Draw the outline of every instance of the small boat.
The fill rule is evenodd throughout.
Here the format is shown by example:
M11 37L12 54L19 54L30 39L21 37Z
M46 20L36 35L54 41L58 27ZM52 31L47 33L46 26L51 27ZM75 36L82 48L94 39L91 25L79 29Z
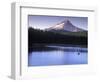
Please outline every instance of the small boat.
M79 55L80 55L79 51L78 54Z

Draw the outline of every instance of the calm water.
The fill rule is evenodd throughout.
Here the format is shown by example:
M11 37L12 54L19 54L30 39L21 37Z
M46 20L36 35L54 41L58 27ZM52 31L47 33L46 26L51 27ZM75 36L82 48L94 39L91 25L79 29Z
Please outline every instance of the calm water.
M45 46L47 47L42 48L44 47L40 48L42 47L38 48L40 47L33 49L33 50L32 52L28 54L28 66L42 66L57 65L66 65L81 64L87 64L88 62L87 48L73 47L69 47L63 46L65 47L59 46Z

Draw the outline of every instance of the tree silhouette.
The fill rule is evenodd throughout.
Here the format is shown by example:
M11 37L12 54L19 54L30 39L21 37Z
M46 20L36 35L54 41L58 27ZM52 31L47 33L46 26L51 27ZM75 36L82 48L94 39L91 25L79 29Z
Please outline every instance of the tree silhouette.
M87 48L87 36L79 36L78 34L78 36L70 34L70 31L69 34L57 33L59 32L55 33L57 32L44 31L39 29L35 29L31 27L29 27L28 32L28 46L29 48L33 46L35 44L64 44L79 45L86 46Z

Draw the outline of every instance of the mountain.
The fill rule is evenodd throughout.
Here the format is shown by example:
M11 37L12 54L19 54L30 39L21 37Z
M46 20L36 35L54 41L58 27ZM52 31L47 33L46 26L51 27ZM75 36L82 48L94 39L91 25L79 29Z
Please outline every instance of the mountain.
M82 32L87 30L82 29L78 27L77 27L70 22L72 21L66 20L63 21L53 26L46 29L44 30L49 31L60 31L64 32L62 31L67 32L65 31L70 32Z

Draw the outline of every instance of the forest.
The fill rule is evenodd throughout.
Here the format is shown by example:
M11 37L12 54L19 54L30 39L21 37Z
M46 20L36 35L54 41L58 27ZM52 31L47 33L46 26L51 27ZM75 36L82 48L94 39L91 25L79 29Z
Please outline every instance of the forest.
M83 32L79 33L75 32L66 32L66 33L53 31L52 33L52 31L48 31L37 29L35 29L31 27L29 27L28 30L28 47L30 48L34 45L36 44L44 46L48 44L67 44L74 45L78 45L82 46L87 47L87 41L88 43L87 39L88 37L87 36L87 32Z

